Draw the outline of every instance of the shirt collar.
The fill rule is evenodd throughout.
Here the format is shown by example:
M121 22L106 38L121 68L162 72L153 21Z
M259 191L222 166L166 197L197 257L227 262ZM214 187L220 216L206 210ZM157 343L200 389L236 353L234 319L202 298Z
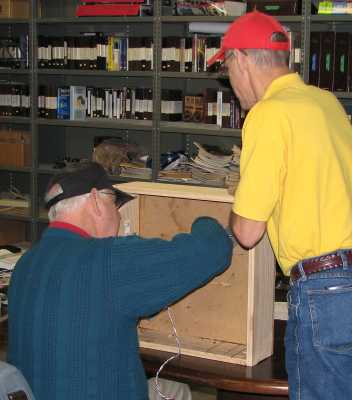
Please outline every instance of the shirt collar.
M301 78L298 73L290 73L279 77L272 81L271 83L266 90L264 96L263 95L263 100L268 98L275 94L276 93L288 87L292 86L296 86L302 84L303 82Z
M85 238L90 238L92 237L89 233L77 226L66 222L58 221L54 221L49 224L49 228L55 228L68 230L81 236Z

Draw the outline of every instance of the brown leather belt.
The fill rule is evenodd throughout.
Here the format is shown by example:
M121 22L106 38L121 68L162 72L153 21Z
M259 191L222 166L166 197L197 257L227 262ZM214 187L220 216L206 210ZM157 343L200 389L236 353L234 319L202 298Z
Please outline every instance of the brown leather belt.
M318 257L303 261L302 265L305 275L309 275L315 273L324 271L344 266L343 265L343 260L340 254L343 253L346 257L348 265L352 265L352 249L348 249L344 250L341 250L331 253L323 255ZM294 264L296 265L291 269L290 276L292 281L295 281L301 277L302 277L298 264Z

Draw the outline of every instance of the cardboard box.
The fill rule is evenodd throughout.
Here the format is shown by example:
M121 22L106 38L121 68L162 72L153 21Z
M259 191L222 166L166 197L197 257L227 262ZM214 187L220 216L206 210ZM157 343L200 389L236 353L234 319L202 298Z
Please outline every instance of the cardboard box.
M17 243L25 241L26 237L25 238L26 228L25 223L20 221L12 221L2 220L0 231L0 245L3 245Z
M202 122L204 113L204 111L203 96L195 96L188 95L184 96L184 101L183 120L187 122Z
M23 167L29 167L31 164L31 146L30 133L26 131L14 130L8 130L4 129L0 131L0 146L1 150L0 155L0 166Z
M30 14L30 1L28 0L0 0L0 18L29 18Z
M176 327L181 344L182 354L249 366L254 365L273 353L273 323L275 260L268 240L265 236L255 248L248 251L236 245L230 268L205 286L193 292L172 306ZM225 189L143 182L131 182L115 186L122 190L136 195L136 199L126 204L121 210L122 218L120 234L137 233L144 237L161 237L167 240L180 232L189 232L192 223L197 216L208 215L216 218L226 227L234 198ZM164 310L153 318L141 321L139 328L140 347L177 352L176 340L171 334L172 327L167 314Z

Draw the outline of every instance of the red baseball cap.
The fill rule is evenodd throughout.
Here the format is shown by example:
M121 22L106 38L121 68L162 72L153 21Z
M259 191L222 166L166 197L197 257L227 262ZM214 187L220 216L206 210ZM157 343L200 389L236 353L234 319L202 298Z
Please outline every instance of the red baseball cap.
M212 57L207 61L209 67L217 61L223 61L224 59L225 52L230 49L257 49L282 50L289 51L290 47L289 39L286 31L282 25L273 17L257 11L253 11L243 15L234 21L224 35L220 50Z

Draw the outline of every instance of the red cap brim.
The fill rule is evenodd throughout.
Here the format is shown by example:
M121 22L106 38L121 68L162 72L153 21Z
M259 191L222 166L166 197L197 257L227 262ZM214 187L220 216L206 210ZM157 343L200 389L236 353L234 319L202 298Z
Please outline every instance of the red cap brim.
M218 52L207 61L207 65L208 67L212 66L215 62L219 61L223 61L224 59L224 53L225 53L224 49L220 49Z

